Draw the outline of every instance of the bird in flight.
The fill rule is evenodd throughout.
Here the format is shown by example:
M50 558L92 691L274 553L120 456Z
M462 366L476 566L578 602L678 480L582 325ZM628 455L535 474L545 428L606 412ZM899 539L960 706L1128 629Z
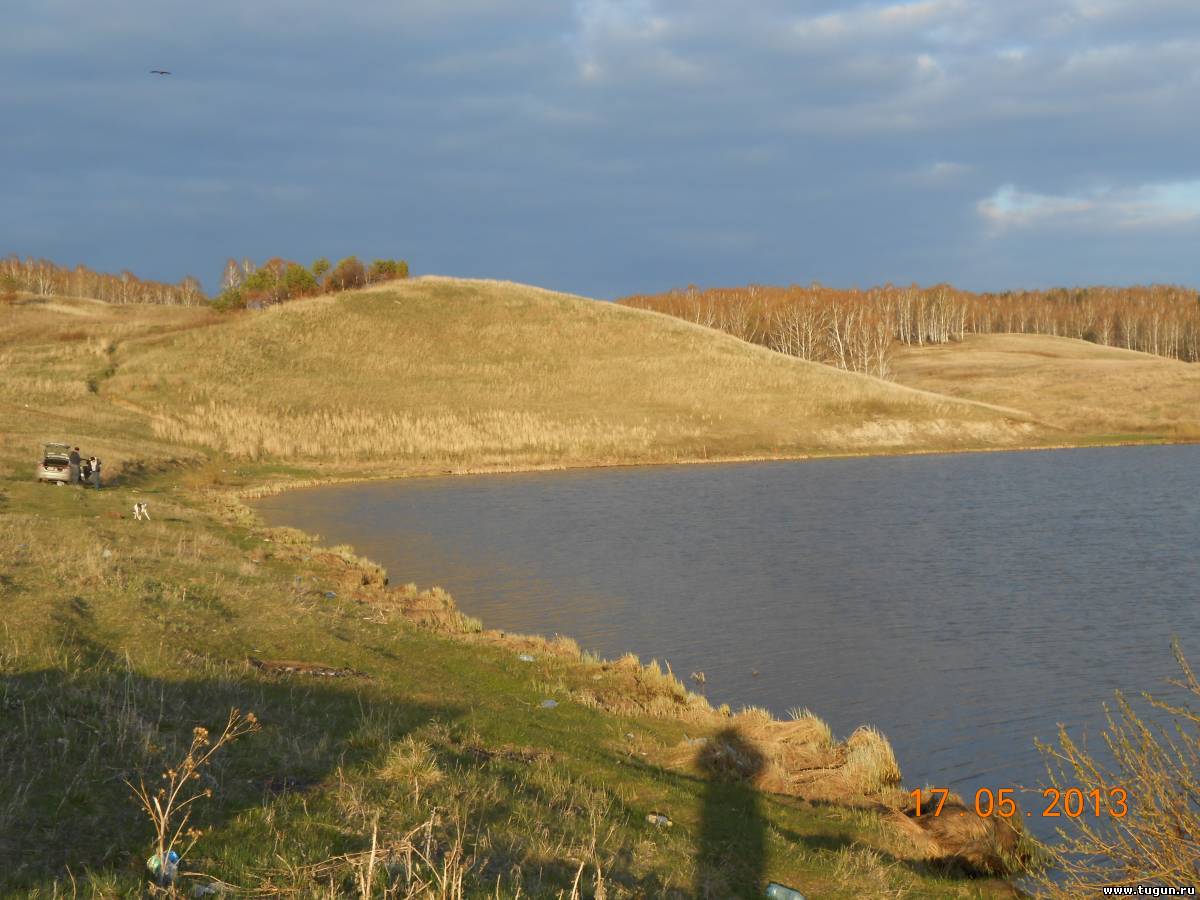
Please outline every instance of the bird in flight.
M159 70L150 70L150 74L161 75L169 75L173 74L169 71L163 70Z

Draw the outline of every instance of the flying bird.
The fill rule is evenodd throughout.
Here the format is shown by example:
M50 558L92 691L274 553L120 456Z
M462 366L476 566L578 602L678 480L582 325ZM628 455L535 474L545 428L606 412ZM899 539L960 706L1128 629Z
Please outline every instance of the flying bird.
M169 71L163 70L150 70L150 74L161 75L169 75L173 74Z

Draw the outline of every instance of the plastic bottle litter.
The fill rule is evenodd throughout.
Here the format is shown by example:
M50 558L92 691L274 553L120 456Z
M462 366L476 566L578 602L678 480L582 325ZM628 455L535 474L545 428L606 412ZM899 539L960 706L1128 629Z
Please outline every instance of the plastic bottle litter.
M540 703L541 708L552 709L557 707L558 705L557 701L550 699L546 699Z
M518 659L523 662L534 662L534 657L529 654L523 653L518 655Z
M765 896L774 900L806 900L800 892L788 887L773 882L767 885Z
M326 591L324 595L327 600L334 600L337 596L336 592L332 591Z
M651 824L660 827L670 827L674 824L671 819L665 815L655 812L646 815L646 821Z
M165 867L161 857L156 853L151 855L145 863L159 885L163 886L170 885L173 881L177 873L177 866L180 856L173 850L166 855Z

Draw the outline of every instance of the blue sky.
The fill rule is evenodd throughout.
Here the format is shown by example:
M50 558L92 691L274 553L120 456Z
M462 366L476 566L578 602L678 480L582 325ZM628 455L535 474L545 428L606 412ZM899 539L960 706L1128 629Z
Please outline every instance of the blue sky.
M1192 0L938 0L893 3L673 0L362 0L348 4L302 0L107 0L103 3L19 0L5 9L0 52L0 254L11 252L170 280L193 274L214 289L225 257L399 256L419 272L509 278L600 297L695 284L950 282L976 289L1161 281L1200 285L1200 4Z

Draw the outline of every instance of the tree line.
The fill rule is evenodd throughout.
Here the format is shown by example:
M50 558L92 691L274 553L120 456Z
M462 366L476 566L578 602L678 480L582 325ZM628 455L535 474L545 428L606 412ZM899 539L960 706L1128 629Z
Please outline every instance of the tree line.
M1194 362L1200 361L1200 293L1177 286L1094 287L995 293L973 293L942 284L931 287L885 285L864 290L828 288L816 283L806 286L771 287L754 285L736 288L700 289L694 286L652 295L633 295L617 301L624 305L657 311L720 330L791 355L881 377L888 377L894 346L959 341L968 333L1028 333L1062 336Z
M365 266L356 256L348 256L334 265L322 257L314 261L310 267L276 256L259 266L247 257L240 262L230 257L225 264L220 285L221 291L212 304L220 309L258 308L316 294L347 290L386 281L404 279L410 274L408 264L405 260L377 259Z
M217 309L257 308L320 293L345 290L385 281L408 278L409 265L405 260L377 259L365 266L356 256L346 257L334 265L322 257L309 267L278 257L271 258L260 266L248 258L238 262L231 258L225 263L218 297L210 300L197 277L187 276L177 284L139 278L127 269L117 274L98 272L82 264L71 267L61 266L49 260L30 257L22 258L14 254L0 259L0 299L12 302L22 293L44 296L53 295L87 297L117 304L129 303L194 306L211 303Z
M199 279L188 275L176 284L139 278L127 269L115 274L97 272L81 264L72 267L60 266L51 261L31 257L21 258L14 254L0 259L0 295L11 302L21 292L42 296L54 295L88 297L118 304L135 303L193 306L208 302Z

